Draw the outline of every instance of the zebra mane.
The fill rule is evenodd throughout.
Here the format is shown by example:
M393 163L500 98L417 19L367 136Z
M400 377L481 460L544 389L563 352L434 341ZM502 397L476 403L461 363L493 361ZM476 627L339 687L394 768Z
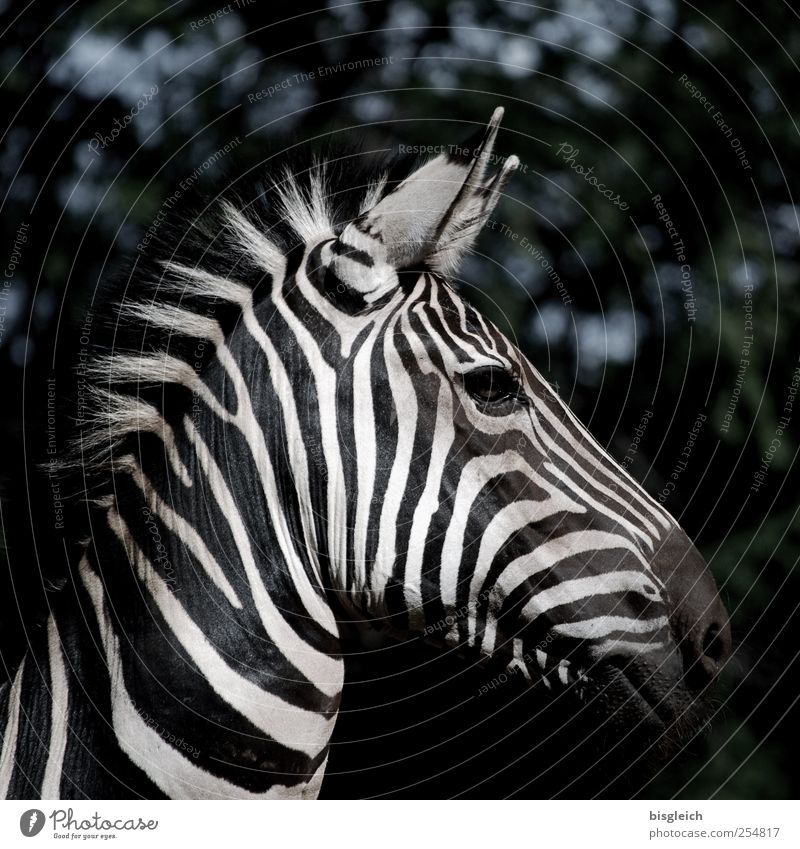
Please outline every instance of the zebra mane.
M249 168L234 180L229 177L218 191L201 186L161 209L156 227L151 227L136 254L107 284L90 309L93 316L90 343L76 370L76 386L69 406L74 430L63 458L47 468L71 482L64 488L68 496L87 495L90 490L101 498L121 453L122 443L133 434L157 432L170 452L173 433L154 400L167 383L189 386L198 379L198 342L204 342L204 361L240 318L242 307L268 294L273 276L282 275L298 261L304 245L327 236L338 236L346 225L379 201L388 188L403 180L413 170L415 158L376 158L351 150L320 157L285 156L271 160L269 167Z

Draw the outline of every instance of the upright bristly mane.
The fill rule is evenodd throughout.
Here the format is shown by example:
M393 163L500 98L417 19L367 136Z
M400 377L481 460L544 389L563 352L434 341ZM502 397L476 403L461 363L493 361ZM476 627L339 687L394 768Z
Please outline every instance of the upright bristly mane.
M88 352L77 369L76 395L80 396L80 417L75 416L75 398L71 408L75 427L66 456L56 467L65 479L74 479L65 488L69 494L102 496L126 438L150 431L162 438L169 454L174 435L153 401L168 382L189 386L198 378L216 343L225 338L239 319L243 304L268 296L273 280L289 271L305 245L341 233L345 226L379 201L388 188L401 180L414 168L413 158L387 159L351 151L323 157L280 156L259 167L248 169L216 191L202 186L184 196L165 213L131 260L111 279L93 305L92 333Z

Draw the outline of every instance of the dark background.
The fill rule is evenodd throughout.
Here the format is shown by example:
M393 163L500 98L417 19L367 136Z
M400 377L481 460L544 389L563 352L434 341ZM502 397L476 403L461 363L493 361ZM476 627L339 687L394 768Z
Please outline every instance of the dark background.
M778 431L800 352L798 284L798 109L800 19L790 4L703 3L699 9L678 0L563 2L368 2L349 5L195 2L0 2L0 104L3 114L0 315L2 529L6 547L0 558L0 645L6 666L12 667L26 641L20 621L34 626L64 571L64 529L56 527L58 494L33 465L64 445L61 424L48 431L48 377L57 396L68 384L66 368L79 345L79 329L98 280L136 245L164 202L195 169L223 178L237 159L328 140L395 152L400 144L448 144L462 141L500 105L507 107L498 153L518 155L523 164L462 274L469 297L515 339L602 443L657 496L676 467L694 425L701 424L687 463L664 502L696 540L716 577L733 620L737 648L723 680L709 737L639 790L649 796L790 797L798 793L791 712L798 695L798 443L800 402ZM388 648L376 665L352 663L351 678L388 676L376 689L354 686L332 761L336 772L353 770L330 793L364 795L410 784L428 768L406 755L447 731L449 721L386 706L390 693L426 692L425 705L458 702L434 661L410 679L391 672L397 651ZM685 248L689 290L682 290L681 264L653 199L658 193ZM614 205L564 160L565 143L578 151L574 159L620 196ZM493 786L489 767L460 765L487 796L510 791L507 784ZM459 785L446 778L405 793L448 795ZM418 667L427 649L413 644L397 668ZM519 722L491 715L468 745L481 747L485 728ZM109 137L117 121L127 124L96 153L88 146L96 133ZM394 743L379 735L380 724L410 726ZM767 451L766 476L757 492L750 489ZM137 101L156 84L159 91L133 116ZM635 428L652 411L634 453ZM386 767L374 774L359 771L368 760ZM747 365L740 353L752 334ZM214 156L233 141L234 154ZM248 95L283 85L259 99ZM399 750L405 766L389 765ZM517 770L511 790L525 785Z

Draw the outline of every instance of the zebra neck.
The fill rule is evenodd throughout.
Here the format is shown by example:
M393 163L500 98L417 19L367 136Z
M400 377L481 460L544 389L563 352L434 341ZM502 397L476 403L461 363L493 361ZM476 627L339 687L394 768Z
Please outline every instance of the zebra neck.
M206 440L187 422L187 441L171 473L160 479L144 470L146 459L130 456L120 463L114 482L115 496L99 503L93 521L94 534L79 567L80 584L100 639L108 673L110 723L120 750L168 797L294 796L317 792L344 679L336 623L309 565L298 558L283 557L277 528L263 518L263 500L234 479L241 466L224 472L211 456Z

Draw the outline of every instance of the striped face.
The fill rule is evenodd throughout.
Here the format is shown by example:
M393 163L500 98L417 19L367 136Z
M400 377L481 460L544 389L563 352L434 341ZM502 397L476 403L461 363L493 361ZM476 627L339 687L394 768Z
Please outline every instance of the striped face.
M355 512L354 561L375 564L364 586L370 603L393 614L392 583L403 587L403 604L411 628L424 631L441 619L447 642L479 647L482 652L533 650L540 642L588 640L604 651L620 640L641 645L664 640L667 623L662 583L649 565L657 543L675 523L605 454L515 347L436 276L424 273L399 306L387 308L374 344L352 355L371 375L370 397L352 399L359 420L352 460L358 466L359 499L369 477L374 480L369 517ZM368 427L369 409L375 409L374 425Z
M420 632L486 658L498 658L548 687L574 685L572 691L599 691L608 709L624 709L659 722L676 718L714 675L727 648L727 617L702 559L672 518L648 496L592 438L517 349L444 282L487 218L517 160L510 156L493 178L485 177L499 118L497 112L473 158L465 163L441 156L424 166L344 228L341 234L308 248L292 283L299 286L313 361L325 362L330 385L319 395L319 368L313 377L319 407L327 472L325 504L314 504L315 512L326 516L332 585L352 610L368 619L381 618L403 631ZM291 286L283 289L287 304L294 298Z
M337 398L331 423L339 450L323 452L336 468L327 467L325 484L309 488L324 495L312 508L326 515L333 587L357 617L385 620L396 629L418 633L487 658L497 658L547 687L590 683L619 660L656 658L661 687L676 686L670 602L654 560L667 539L681 534L674 521L597 444L517 348L434 273L422 273L384 296L379 304L350 313L325 296L325 287L336 286L323 247L311 251L296 278L313 336L325 340L313 358L340 365L330 372L331 387L323 394ZM306 308L316 302L324 316ZM300 373L290 382L303 385Z

